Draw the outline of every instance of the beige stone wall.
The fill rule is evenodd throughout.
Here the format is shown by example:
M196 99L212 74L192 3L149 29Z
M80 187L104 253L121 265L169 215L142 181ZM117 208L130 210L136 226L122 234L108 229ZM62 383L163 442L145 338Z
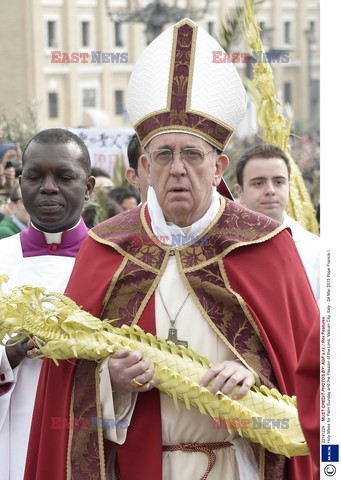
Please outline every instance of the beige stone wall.
M114 44L114 27L106 12L106 0L20 0L11 0L2 4L2 27L0 35L0 58L2 74L0 78L1 104L9 116L14 114L16 101L20 100L25 105L34 99L39 105L39 127L44 128L58 126L74 126L94 124L105 126L130 126L125 114L115 114L115 90L123 91L123 104L126 105L126 86L134 63L146 45L143 24L126 23L122 25L122 47ZM289 81L292 85L293 108L296 122L304 128L308 126L309 108L307 91L308 87L308 50L304 30L308 28L309 21L316 21L317 37L319 28L319 9L317 0L265 0L257 10L258 19L274 29L273 48L291 48L289 65L274 65L274 72L279 95L283 98L284 84ZM66 53L95 51L120 53L128 52L128 63L51 63L51 50L59 50ZM199 22L205 29L211 21L217 37L220 29L220 21L238 2L234 0L210 0L210 9L205 18ZM109 4L118 10L129 4L134 8L147 5L149 0L109 0ZM81 48L80 21L90 21L90 48ZM58 118L48 118L48 92L58 94ZM312 46L312 78L319 79L319 42ZM47 47L47 21L56 21L56 48ZM97 112L89 111L84 114L83 97L86 89L90 104L93 90L96 96L95 108ZM292 45L284 45L284 20L292 21ZM192 0L191 4L199 8L206 3L202 0ZM178 6L185 6L185 1L178 0ZM243 66L239 65L238 69L243 76ZM245 50L245 44L239 47Z

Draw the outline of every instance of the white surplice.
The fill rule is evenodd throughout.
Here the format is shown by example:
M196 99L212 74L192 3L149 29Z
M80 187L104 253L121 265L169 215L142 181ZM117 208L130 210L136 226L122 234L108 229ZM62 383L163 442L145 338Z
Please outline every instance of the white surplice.
M10 390L0 396L0 456L1 480L23 480L25 463L32 416L36 392L42 360L38 359L24 359L17 367L12 370L7 358L4 346L0 345L0 373L3 377L0 384L12 383ZM10 281L4 285L3 291L7 291L12 287L26 284L45 287L47 292L64 292L76 258L48 255L23 258L19 234L0 240L0 274L6 274L10 277Z
M283 225L291 229L293 239L295 243L305 269L313 292L318 304L320 303L320 237L304 229L301 224L284 212L284 218Z
M176 411L172 399L161 393L162 445L173 445L183 443L205 443L229 441L233 446L214 451L217 460L208 477L209 480L259 480L259 472L254 453L248 441L236 435L231 435L224 429L214 429L212 417L202 415L194 406L189 412L180 401L180 412ZM235 358L233 353L205 320L192 298L188 297L176 321L178 339L188 341L189 346L208 358L214 364ZM162 472L164 480L199 480L206 470L209 460L205 453L198 452L192 453L180 451L163 452ZM173 319L187 295L187 290L177 268L175 256L170 256L164 273L158 287L168 311ZM104 418L132 418L136 394L120 394L112 399L106 361L101 371L101 398ZM158 336L167 338L170 321L162 303L159 293L155 293L155 308L156 330ZM219 196L214 193L210 208L200 222L200 231L203 231L211 222L219 208ZM122 444L125 440L127 430L117 428L105 431L105 437L114 442ZM172 229L173 225L165 222L158 222L158 228L152 228L155 234L165 236L181 233L175 225L176 230ZM148 207L151 212L152 226L161 211L155 204L156 197L148 195ZM184 229L183 235L199 235L199 231Z

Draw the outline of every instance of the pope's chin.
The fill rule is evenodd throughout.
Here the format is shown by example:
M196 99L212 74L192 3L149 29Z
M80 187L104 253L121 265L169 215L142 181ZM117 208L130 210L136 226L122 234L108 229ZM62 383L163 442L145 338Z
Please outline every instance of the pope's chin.
M188 218L192 210L192 208L188 201L179 200L176 200L169 202L164 206L163 210L166 221L169 221L181 227L189 226L187 225L182 225L183 220Z

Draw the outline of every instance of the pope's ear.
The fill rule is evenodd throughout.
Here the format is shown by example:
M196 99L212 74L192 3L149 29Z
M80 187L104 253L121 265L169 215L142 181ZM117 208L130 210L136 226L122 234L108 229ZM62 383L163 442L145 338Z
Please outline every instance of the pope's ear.
M217 159L216 162L216 168L214 180L213 184L214 186L218 186L220 182L224 172L225 172L228 166L229 162L229 158L224 154L220 154Z
M219 174L223 175L223 173L227 170L229 163L229 159L227 155L223 154L219 155L217 163L218 165L219 163L219 168L221 169L221 173Z
M142 167L146 173L146 177L147 175L149 185L151 185L150 174L150 163L146 154L142 154L140 158L140 163Z

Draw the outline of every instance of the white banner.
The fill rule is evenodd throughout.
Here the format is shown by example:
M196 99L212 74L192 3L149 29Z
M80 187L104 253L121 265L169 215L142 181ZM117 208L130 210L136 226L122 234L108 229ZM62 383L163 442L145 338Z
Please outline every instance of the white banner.
M83 140L89 151L92 166L101 168L112 177L116 159L119 157L123 158L128 167L127 152L127 146L131 137L135 131L131 128L102 128L92 127L90 128L70 128L69 130L76 134Z

